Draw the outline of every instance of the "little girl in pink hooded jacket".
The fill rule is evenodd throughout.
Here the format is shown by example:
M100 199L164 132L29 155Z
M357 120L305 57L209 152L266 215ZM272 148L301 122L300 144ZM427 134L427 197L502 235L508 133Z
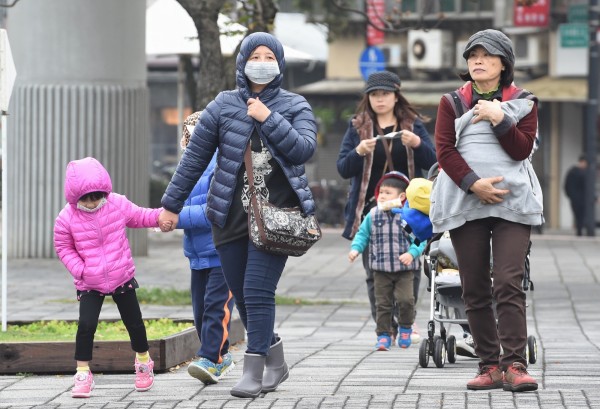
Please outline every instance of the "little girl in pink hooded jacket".
M93 342L102 305L106 296L110 295L116 304L130 336L132 349L136 352L134 364L136 375L134 388L138 391L148 391L154 383L153 363L148 352L149 347L144 323L135 290L138 286L134 276L135 268L126 234L127 227L134 228L158 227L158 217L162 209L150 209L139 207L122 195L112 192L112 184L108 172L96 159L88 157L70 162L67 167L64 190L68 204L59 213L54 225L54 243L57 254L73 277L79 303L79 316L74 358L77 364L77 372L74 377L74 385L71 392L73 398L89 398L94 387L93 375L89 367L93 352Z
M163 209L150 209L139 207L122 195L112 192L112 184L109 174L99 161L90 157L73 161L67 165L64 190L67 203L56 219L54 230L54 245L59 258L73 276L75 287L80 291L93 290L107 294L134 277L135 268L125 228L141 228L158 227L158 216ZM87 212L78 208L78 200L86 194L97 191L107 193L106 201L98 211Z

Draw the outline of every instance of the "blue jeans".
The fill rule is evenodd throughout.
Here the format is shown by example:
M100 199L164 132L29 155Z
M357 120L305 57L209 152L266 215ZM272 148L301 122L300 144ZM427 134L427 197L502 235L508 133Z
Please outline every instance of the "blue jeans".
M271 345L277 343L277 335L273 333L275 320L275 292L288 256L275 255L258 250L247 237L218 246L217 249L227 283L235 298L235 302L248 336L247 353L257 354L266 356Z
M191 293L194 322L201 344L197 355L219 364L222 355L226 354L229 350L229 334L231 314L233 306L233 297L226 283L221 267L216 267L197 270L191 270Z

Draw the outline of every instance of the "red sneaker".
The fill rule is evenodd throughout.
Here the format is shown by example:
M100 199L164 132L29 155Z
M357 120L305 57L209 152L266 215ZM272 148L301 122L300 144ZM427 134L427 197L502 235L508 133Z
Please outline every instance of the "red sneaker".
M519 392L530 391L534 391L538 389L538 385L534 378L529 375L524 365L518 362L514 362L504 374L503 387L505 391Z
M476 377L467 383L467 389L474 390L485 390L501 388L503 387L503 375L501 369L496 365L488 365L480 368L478 373Z

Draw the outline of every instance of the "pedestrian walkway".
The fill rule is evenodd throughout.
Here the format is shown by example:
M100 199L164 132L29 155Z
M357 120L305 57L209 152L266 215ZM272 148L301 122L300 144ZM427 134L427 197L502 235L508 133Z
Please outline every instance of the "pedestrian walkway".
M233 352L237 367L217 385L205 386L189 376L184 365L156 377L155 386L148 392L140 393L133 390L134 374L95 375L96 388L90 399L76 400L71 398L72 373L59 376L0 376L0 408L177 408L388 408L443 409L514 408L519 409L600 408L600 243L600 239L550 235L534 236L531 257L533 292L528 293L528 331L537 338L538 361L528 369L539 382L539 391L516 394L500 390L486 391L467 391L464 384L476 374L477 360L458 356L456 363L439 368L432 363L426 369L418 365L418 347L403 349L395 347L388 352L374 352L375 324L371 319L361 263L350 264L346 258L350 243L340 237L340 231L327 229L322 240L303 258L290 258L277 293L297 302L277 307L276 329L283 339L287 361L291 370L289 379L274 392L253 400L232 398L229 391L241 374L245 344L236 345ZM9 264L9 320L46 319L72 319L78 316L73 304L55 301L74 299L74 293L68 275L57 260L11 260ZM149 257L137 257L136 262L141 286L186 288L189 284L189 270L180 248L180 236L152 234ZM191 318L191 307L142 306L145 318L160 317ZM429 314L429 297L426 280L423 276L418 305L417 321L423 333ZM107 305L101 317L106 318L116 314L114 307ZM457 325L449 327L450 332L458 336L461 331Z

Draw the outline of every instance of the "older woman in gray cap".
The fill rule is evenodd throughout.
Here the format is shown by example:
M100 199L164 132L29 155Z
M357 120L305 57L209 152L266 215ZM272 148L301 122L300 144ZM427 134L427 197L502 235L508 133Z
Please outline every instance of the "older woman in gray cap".
M411 178L421 176L421 169L428 169L436 162L435 151L427 131L423 123L424 119L402 94L400 78L394 73L388 71L374 72L368 77L362 98L343 138L337 162L338 173L345 179L351 179L351 185L345 209L345 226L342 236L350 240L354 237L363 218L376 203L374 194L376 185L385 173L393 170L400 171ZM375 321L376 315L373 272L369 268L369 255L367 250L363 255L363 263L367 276L366 280L372 315ZM375 135L389 134L396 131L402 131L401 138L388 141L384 138L375 138ZM420 281L420 270L414 281L414 296L416 304ZM417 329L414 325L411 340L416 344L420 339ZM395 321L392 325L397 328ZM396 334L389 334L392 338Z
M537 131L537 99L513 84L514 53L510 39L500 31L488 29L476 33L469 38L463 54L469 70L460 76L468 82L457 90L442 97L438 110L435 134L436 147L441 170L432 192L430 217L436 232L449 231L458 261L466 314L475 344L475 352L480 359L478 376L467 383L467 388L475 390L500 388L515 392L537 390L537 381L527 373L525 352L527 343L526 302L522 284L526 257L532 226L543 223L542 193L529 159L535 144ZM490 257L493 251L493 295ZM497 322L492 303L496 298Z

